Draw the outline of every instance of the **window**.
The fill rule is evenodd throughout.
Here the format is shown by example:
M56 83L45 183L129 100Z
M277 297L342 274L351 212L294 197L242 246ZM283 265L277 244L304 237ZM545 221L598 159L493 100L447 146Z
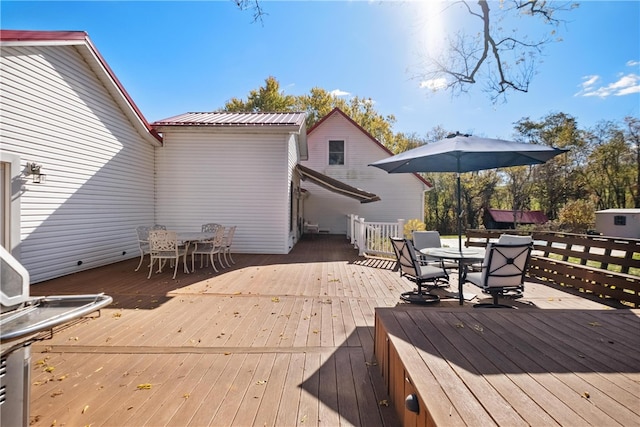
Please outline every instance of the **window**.
M626 226L626 216L621 215L618 215L614 216L614 225Z
M329 160L328 165L344 165L345 157L345 147L344 140L329 140Z

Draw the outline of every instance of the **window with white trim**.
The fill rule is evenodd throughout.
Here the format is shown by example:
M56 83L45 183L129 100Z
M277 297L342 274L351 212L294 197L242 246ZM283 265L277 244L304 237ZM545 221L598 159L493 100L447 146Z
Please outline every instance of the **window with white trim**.
M328 165L345 165L345 140L329 140L328 161Z

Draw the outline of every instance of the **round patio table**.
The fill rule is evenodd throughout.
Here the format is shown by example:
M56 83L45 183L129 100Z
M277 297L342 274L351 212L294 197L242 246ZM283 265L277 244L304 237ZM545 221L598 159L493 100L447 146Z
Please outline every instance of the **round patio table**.
M464 299L463 290L463 286L466 276L468 268L468 265L476 262L483 261L485 257L485 248L425 248L420 250L422 254L442 260L452 260L457 262L459 275L458 280L458 292L459 304L463 305Z

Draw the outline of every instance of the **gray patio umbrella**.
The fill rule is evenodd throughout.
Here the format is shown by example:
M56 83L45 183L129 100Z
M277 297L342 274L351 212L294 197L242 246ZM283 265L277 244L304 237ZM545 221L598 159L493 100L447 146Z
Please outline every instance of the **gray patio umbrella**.
M436 142L427 144L391 157L377 161L369 165L380 168L390 173L456 172L457 176L457 190L458 242L461 249L461 200L460 173L513 166L540 164L568 150L555 148L549 146L478 137L457 133Z

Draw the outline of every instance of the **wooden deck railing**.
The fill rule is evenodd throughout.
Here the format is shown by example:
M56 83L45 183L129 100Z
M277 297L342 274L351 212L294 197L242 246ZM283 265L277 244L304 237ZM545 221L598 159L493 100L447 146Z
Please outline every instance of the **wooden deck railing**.
M631 307L638 308L640 304L640 239L634 239L544 231L536 231L529 233L521 233L511 230L466 230L466 246L474 246L485 247L489 241L497 240L500 234L531 234L534 240L534 250L531 257L529 274L543 280L548 280L563 286L571 287L609 299L613 299Z

